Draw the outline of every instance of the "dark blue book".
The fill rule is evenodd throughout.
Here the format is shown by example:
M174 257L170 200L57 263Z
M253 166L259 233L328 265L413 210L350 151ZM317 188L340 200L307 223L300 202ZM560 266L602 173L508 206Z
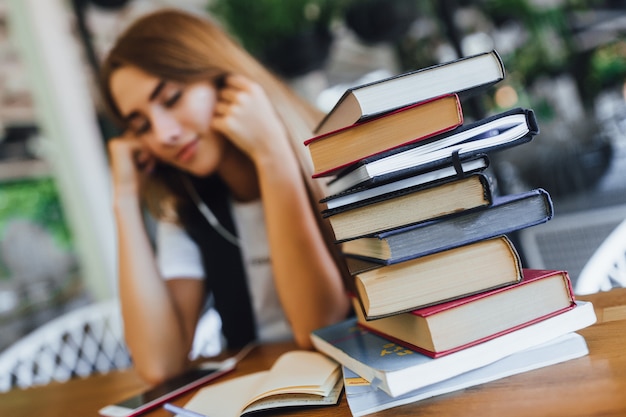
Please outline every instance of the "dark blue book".
M553 206L549 193L541 188L513 195L494 196L492 205L458 213L454 215L378 233L375 233L342 243L342 251L348 256L361 258L365 260L384 265L397 263L469 244L509 233L546 222L553 217Z
M328 218L337 242L358 238L366 235L446 216L492 204L492 192L490 178L480 172L464 178L419 185L394 191L389 193L331 209L322 210L323 217Z

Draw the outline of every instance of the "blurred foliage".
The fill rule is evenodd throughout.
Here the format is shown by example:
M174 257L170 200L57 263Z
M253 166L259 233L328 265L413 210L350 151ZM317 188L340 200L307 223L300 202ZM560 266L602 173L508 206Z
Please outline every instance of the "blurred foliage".
M407 34L388 41L396 51L401 70L409 70L438 64L436 49L445 44L453 44L456 30L459 39L473 31L487 33L511 25L522 27L524 34L515 47L501 54L506 67L514 69L509 75L514 83L528 89L537 79L568 73L576 80L583 102L588 105L601 89L621 84L626 77L626 48L623 37L612 44L599 46L591 50L580 50L576 37L578 28L573 27L572 14L597 10L623 10L623 6L617 6L613 0L565 0L559 3L546 4L529 0L484 0L480 1L448 0L422 2L414 0L415 6L408 0L386 2L378 0L213 0L208 8L253 55L270 65L267 61L289 55L301 56L304 52L279 49L280 54L264 55L264 50L282 40L306 31L328 30L334 21L340 20L357 33L364 43L368 43L367 36L382 39L379 32L389 30L390 22L396 21L404 9L417 24L410 30L402 30ZM460 26L459 22L446 22L446 15L455 16L454 10L477 10L491 26L469 29L449 26ZM359 30L369 29L373 32L359 35Z
M526 82L531 83L539 76L559 73L566 70L571 61L571 56L574 50L572 34L569 27L566 9L553 7L536 6L526 0L487 0L482 3L484 13L490 17L496 26L501 26L511 21L519 23L524 27L528 34L528 39L524 44L514 50L511 55L503 57L511 67L523 74Z
M343 5L343 1L331 0L253 0L215 0L209 3L208 11L224 24L227 29L236 37L249 52L256 56L260 56L267 44L290 36L305 30L313 30L320 27L327 28L337 12Z
M7 223L16 218L30 220L42 226L51 234L61 247L70 248L72 243L71 235L64 218L63 212L57 188L52 178L42 178L5 182L0 184L0 238Z
M336 13L343 6L343 1L333 0L292 0L288 1L276 0L215 0L209 3L208 9L241 44L249 52L270 69L282 76L289 78L303 75L324 65L328 57L332 40L330 25Z
M353 0L346 3L343 12L343 19L347 27L351 29L364 44L394 43L405 36L420 14L420 2L413 0Z
M607 87L620 84L624 82L626 78L626 41L622 40L597 48L592 54L590 60L590 76L586 88L592 91L598 91Z
M214 0L209 3L208 9L242 45L249 52L266 65L277 72L288 77L300 75L308 71L322 67L326 60L333 38L332 24L339 21L352 30L363 43L370 44L395 41L403 36L414 21L421 3L416 0L315 0Z
M623 83L626 78L626 46L623 38L605 45L601 45L591 50L581 50L576 39L576 28L572 28L572 14L578 12L592 12L598 10L611 10L615 5L606 1L594 1L568 0L557 6L548 6L527 0L486 0L481 3L482 10L498 27L512 21L521 24L528 33L528 39L510 54L503 56L506 66L513 69L523 77L522 81L523 85L530 85L539 77L552 76L562 73L570 73L575 79L584 102L588 105L601 89ZM618 8L623 10L623 5Z

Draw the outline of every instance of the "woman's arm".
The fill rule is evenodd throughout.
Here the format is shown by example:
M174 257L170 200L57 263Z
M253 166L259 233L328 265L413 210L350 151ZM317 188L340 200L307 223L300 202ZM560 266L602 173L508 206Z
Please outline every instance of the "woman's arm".
M259 158L256 163L264 206L268 233L276 284L283 307L292 326L296 340L302 347L310 347L310 332L315 329L338 321L346 316L348 309L348 302L339 270L327 247L317 223L295 156L290 152L286 152L277 164L275 157Z
M342 319L348 312L349 302L344 289L340 271L326 244L316 219L316 213L311 205L299 164L290 146L286 131L261 87L241 76L230 76L227 80L227 87L222 90L213 125L252 158L255 165L265 212L269 242L276 285L281 302L292 327L297 343L304 347L311 347L310 331Z
M144 174L137 169L136 159L141 158L139 146L131 140L115 139L109 145L112 162L114 193L114 205L118 242L118 269L119 291L125 330L125 338L130 350L134 365L142 377L150 383L157 383L177 374L185 368L203 298L202 282L196 279L178 279L165 282L159 274L150 242L144 227L139 196L141 178Z

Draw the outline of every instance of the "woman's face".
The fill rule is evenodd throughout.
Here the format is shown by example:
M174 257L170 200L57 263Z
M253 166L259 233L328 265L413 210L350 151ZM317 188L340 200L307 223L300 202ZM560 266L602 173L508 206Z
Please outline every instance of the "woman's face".
M110 80L111 93L130 132L143 143L159 162L168 164L198 176L206 176L215 173L224 150L225 139L209 128L217 98L216 87L208 81L189 84L160 79L132 66L125 66L115 71Z

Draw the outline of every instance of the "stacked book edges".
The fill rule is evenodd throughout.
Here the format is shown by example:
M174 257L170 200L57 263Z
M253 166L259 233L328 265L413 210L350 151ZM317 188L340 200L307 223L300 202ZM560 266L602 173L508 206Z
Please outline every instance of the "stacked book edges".
M587 355L588 349L584 338L576 333L569 333L544 343L512 354L494 362L451 378L410 391L404 394L393 397L372 383L352 371L347 367L343 366L343 377L347 402L353 416L357 417L396 407L486 383L510 376L560 363Z
M505 78L504 65L495 50L408 73L349 89L317 128L316 136L306 141L314 166L313 177L325 182L322 216L328 220L348 267L355 317L311 333L314 347L343 365L348 403L356 416L586 355L585 340L574 332L596 321L592 305L575 300L569 275L565 270L537 270L524 267L510 234L551 220L554 213L549 192L538 188L506 196L496 192L490 171L490 154L530 142L540 131L533 109L514 108L467 123L462 113L465 98L485 91Z
M509 356L554 340L559 337L577 331L594 323L596 319L591 303L578 301L575 307L560 314L445 356L433 358L392 342L359 326L355 318L312 332L312 341L316 349L332 358L392 397L396 397L458 376L465 373L496 362Z

